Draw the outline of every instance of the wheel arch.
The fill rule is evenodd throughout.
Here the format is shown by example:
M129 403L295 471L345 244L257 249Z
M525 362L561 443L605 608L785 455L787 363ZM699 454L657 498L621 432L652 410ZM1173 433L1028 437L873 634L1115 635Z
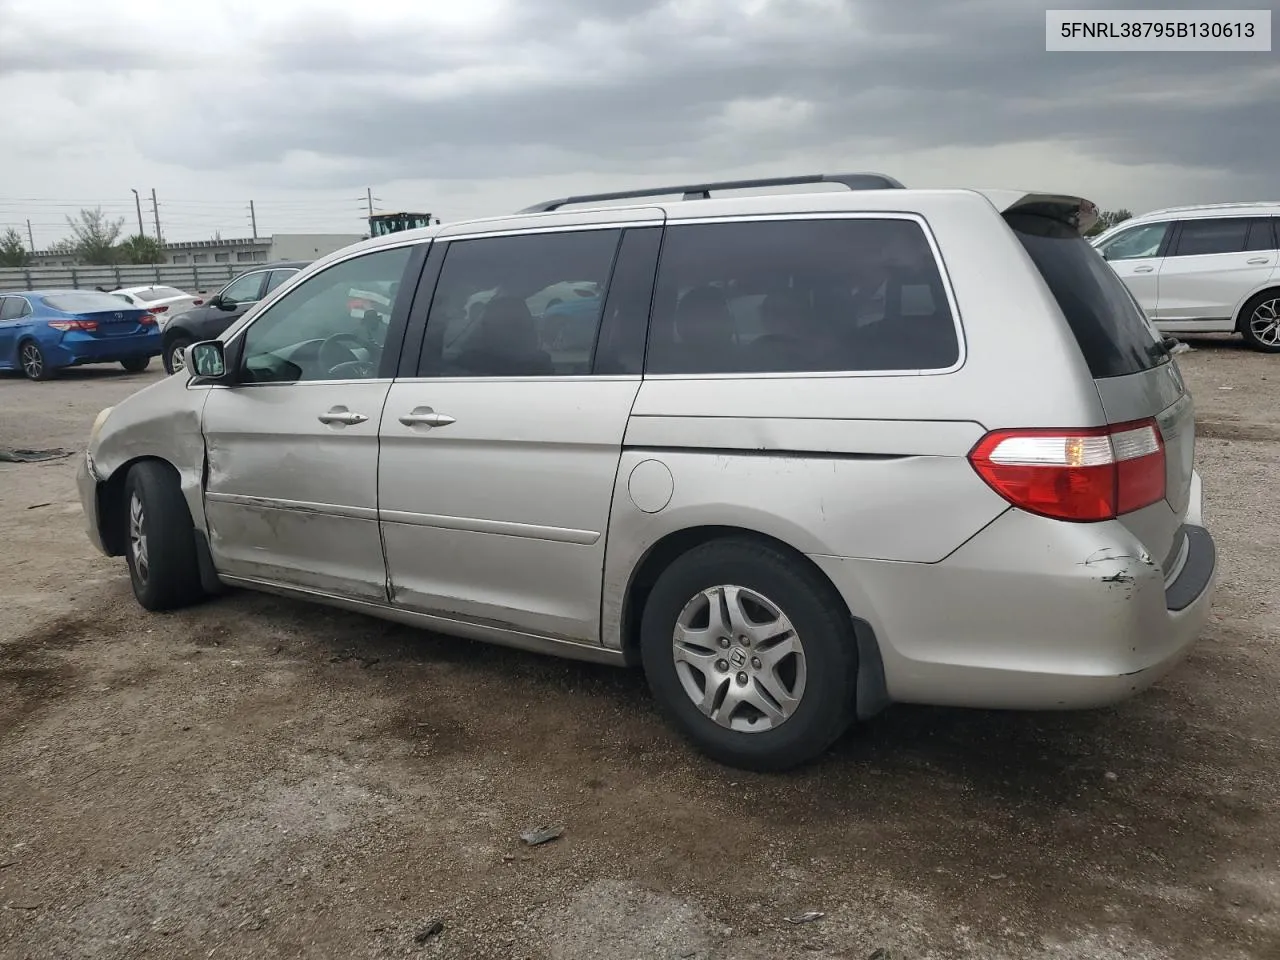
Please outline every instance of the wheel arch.
M889 704L882 657L873 627L851 610L845 598L823 570L801 551L785 541L749 528L724 525L701 525L669 532L648 548L633 567L623 597L620 628L623 654L628 664L639 664L640 619L649 594L663 570L685 553L708 542L726 539L744 539L766 544L780 551L811 572L829 589L832 603L838 603L852 623L857 643L858 665L856 704L859 719L872 716Z
M1238 333L1243 333L1247 309L1257 300L1269 295L1280 297L1280 278L1273 278L1268 284L1244 297L1237 307L1233 329Z
M96 487L97 509L99 532L104 549L109 556L124 556L128 538L127 523L127 512L125 508L125 486L128 475L134 465L145 462L159 463L172 473L174 479L180 483L182 475L174 465L162 457L151 455L146 455L133 458L119 465L106 480L100 481Z
M167 349L170 344L181 337L191 340L195 342L197 338L186 327L177 325L178 322L176 318L174 323L169 325L165 330L162 336L162 347Z

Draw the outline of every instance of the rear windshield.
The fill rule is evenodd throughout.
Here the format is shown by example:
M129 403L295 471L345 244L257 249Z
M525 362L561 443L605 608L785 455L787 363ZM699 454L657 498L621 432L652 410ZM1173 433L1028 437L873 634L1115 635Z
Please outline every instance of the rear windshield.
M155 287L149 289L137 291L135 295L140 299L148 302L157 300L183 296L182 292L172 287Z
M52 309L67 313L81 313L119 311L128 307L120 299L110 294L87 291L51 295L42 298L43 302Z
M1047 216L1013 212L1004 216L1043 276L1074 334L1093 377L1099 379L1130 375L1148 370L1169 359L1160 338L1115 272L1074 228Z

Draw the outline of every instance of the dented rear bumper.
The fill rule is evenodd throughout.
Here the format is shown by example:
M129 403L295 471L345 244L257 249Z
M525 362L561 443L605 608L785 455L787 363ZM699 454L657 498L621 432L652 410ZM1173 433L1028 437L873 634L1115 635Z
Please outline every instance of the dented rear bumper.
M1216 552L1211 534L1201 525L1198 508L1188 514L1198 522L1183 527L1186 549L1179 549L1177 569L1166 572L1122 523L1067 524L1011 509L941 563L895 563L828 557L812 557L843 593L852 611L873 628L883 666L888 700L986 708L1059 709L1096 707L1120 701L1154 683L1184 657L1207 621L1216 578Z

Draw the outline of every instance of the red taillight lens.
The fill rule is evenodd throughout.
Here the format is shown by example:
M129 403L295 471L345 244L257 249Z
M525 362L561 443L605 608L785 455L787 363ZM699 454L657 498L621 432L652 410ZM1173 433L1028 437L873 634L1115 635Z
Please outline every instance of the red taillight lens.
M160 314L169 311L169 305L159 305L152 308L152 312L156 314Z
M1099 428L1050 430L1026 429L994 431L981 439L968 458L983 480L1014 506L1043 516L1070 521L1089 522L1112 519L1155 503L1165 496L1166 471L1164 445L1158 425L1154 419Z
M67 320L63 321L47 321L48 326L59 331L80 331L89 332L97 330L98 326L97 321L89 320Z
M152 313L148 313L140 317L138 322L142 325L156 325L157 321L156 316Z
M193 301L192 306L194 307L203 305L204 301L201 299L197 299Z

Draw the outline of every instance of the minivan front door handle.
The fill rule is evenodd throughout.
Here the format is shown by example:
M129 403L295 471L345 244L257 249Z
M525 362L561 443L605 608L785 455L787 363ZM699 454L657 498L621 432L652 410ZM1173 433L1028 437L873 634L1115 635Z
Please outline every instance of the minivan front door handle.
M318 416L320 422L327 424L355 425L367 421L368 417L362 414L351 411L344 407L335 407L327 412Z
M1134 273L1148 273L1153 272L1154 268L1153 266L1139 266L1134 268Z
M399 421L406 426L416 426L439 427L446 426L455 422L455 418L435 412L430 406L415 407L410 413L399 417Z
M1247 260L1247 264L1256 265L1265 264L1269 262L1269 258L1265 257L1255 257Z

